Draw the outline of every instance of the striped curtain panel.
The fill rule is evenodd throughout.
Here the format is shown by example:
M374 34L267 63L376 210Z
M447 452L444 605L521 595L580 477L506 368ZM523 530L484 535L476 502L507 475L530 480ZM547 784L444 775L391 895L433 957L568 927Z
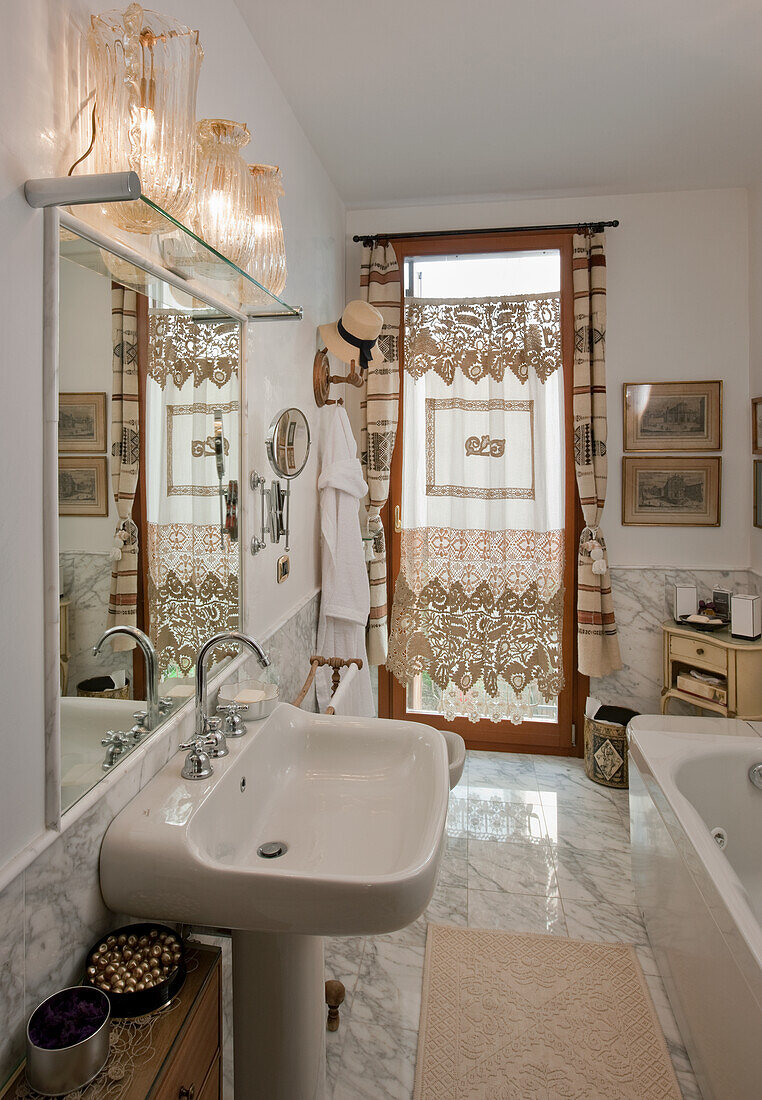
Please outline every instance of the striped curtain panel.
M361 297L380 311L385 321L377 344L386 359L382 364L370 364L361 404L362 429L360 449L364 477L368 485L367 516L367 533L373 537L372 556L368 564L370 587L370 613L367 640L367 652L370 665L385 665L388 651L386 542L380 512L389 497L390 470L398 419L399 397L398 349L400 320L400 295L399 270L393 246L387 241L363 247L361 274Z
M112 327L111 472L113 493L119 519L116 530L115 544L121 540L121 555L113 561L107 621L107 626L136 625L137 615L138 531L131 517L139 473L139 408L136 292L114 283L112 287ZM132 649L134 643L126 637L113 639L113 649Z
M619 647L605 543L599 526L606 495L607 475L606 439L607 435L605 360L606 312L606 267L604 233L573 236L574 341L573 410L576 478L585 524L578 552L578 598L577 602L578 664L580 673L592 677L602 677L622 667Z

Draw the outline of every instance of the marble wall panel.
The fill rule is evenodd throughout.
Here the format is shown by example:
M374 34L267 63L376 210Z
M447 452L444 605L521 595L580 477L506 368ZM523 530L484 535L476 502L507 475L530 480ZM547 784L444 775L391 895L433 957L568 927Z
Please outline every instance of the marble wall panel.
M193 719L190 713L157 734L146 745L141 766L124 772L103 797L59 836L46 850L0 893L0 1090L23 1056L25 1018L46 995L80 978L88 948L102 933L122 919L107 909L100 893L98 864L102 839L113 817L165 764L182 739L189 734ZM298 692L309 670L309 659L315 649L319 595L314 596L263 643L272 661L269 676L281 684L281 698L291 702ZM226 1034L231 1030L231 986L227 981L225 1010ZM226 1061L230 1061L232 1043L226 1042ZM226 971L229 975L229 943L226 947ZM226 1066L229 1089L233 1066Z

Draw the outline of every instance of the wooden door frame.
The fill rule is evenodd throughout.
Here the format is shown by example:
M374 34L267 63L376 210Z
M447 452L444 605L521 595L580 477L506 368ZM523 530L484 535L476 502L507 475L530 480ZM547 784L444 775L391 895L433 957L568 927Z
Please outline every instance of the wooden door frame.
M567 547L564 571L564 618L572 625L563 635L562 658L566 676L571 679L571 691L564 704L557 723L523 723L515 727L506 722L499 725L505 736L499 741L494 739L495 725L487 721L472 723L464 718L447 723L447 727L461 734L468 748L572 756L582 756L584 707L590 681L577 670L576 594L577 590L577 546L584 524L577 489L574 458L573 383L574 327L573 321L572 231L549 230L516 234L474 233L470 235L396 238L393 242L399 268L401 311L405 296L404 276L405 260L411 256L421 256L547 249L559 250L561 257L561 325L565 412L565 515L570 508L574 513L573 538ZM387 536L387 606L391 609L395 582L400 566L400 536L391 521L391 493L400 499L402 486L402 444L395 446L390 473L390 496L380 514ZM388 718L399 708L407 720L432 724L430 715L405 713L404 689L385 665L378 668L379 716ZM403 423L404 340L399 341L400 400L397 440L402 439Z

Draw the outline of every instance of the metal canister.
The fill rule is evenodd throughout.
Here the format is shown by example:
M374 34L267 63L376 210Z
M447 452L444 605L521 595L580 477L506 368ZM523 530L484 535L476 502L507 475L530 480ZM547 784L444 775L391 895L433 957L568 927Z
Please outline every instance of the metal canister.
M51 998L46 998L30 1016L26 1031L26 1077L31 1088L45 1096L59 1096L83 1087L99 1073L108 1059L111 1018L110 1002L103 991L90 987L75 986L60 991L52 996L58 996L62 993L81 994L86 991L88 996L103 999L104 1022L88 1037L70 1046L52 1049L38 1046L31 1039L30 1026L35 1016Z

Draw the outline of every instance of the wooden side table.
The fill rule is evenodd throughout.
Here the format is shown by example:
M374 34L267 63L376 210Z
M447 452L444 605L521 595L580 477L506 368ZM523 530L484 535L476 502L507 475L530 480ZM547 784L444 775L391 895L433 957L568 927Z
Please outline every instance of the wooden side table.
M762 638L753 641L732 637L729 629L713 632L700 632L670 619L662 623L663 641L663 688L661 698L661 713L667 713L670 699L678 699L704 710L726 717L748 720L762 720ZM725 705L686 692L677 687L677 674L690 672L693 668L725 679L727 686L727 701Z
M109 1059L103 1069L88 1086L67 1095L74 1100L220 1100L222 1093L222 1000L221 951L215 947L189 943L186 948L187 978L180 992L170 1005L149 1016L112 1022ZM39 1095L28 1088L23 1063L0 1096L0 1100L39 1100Z

